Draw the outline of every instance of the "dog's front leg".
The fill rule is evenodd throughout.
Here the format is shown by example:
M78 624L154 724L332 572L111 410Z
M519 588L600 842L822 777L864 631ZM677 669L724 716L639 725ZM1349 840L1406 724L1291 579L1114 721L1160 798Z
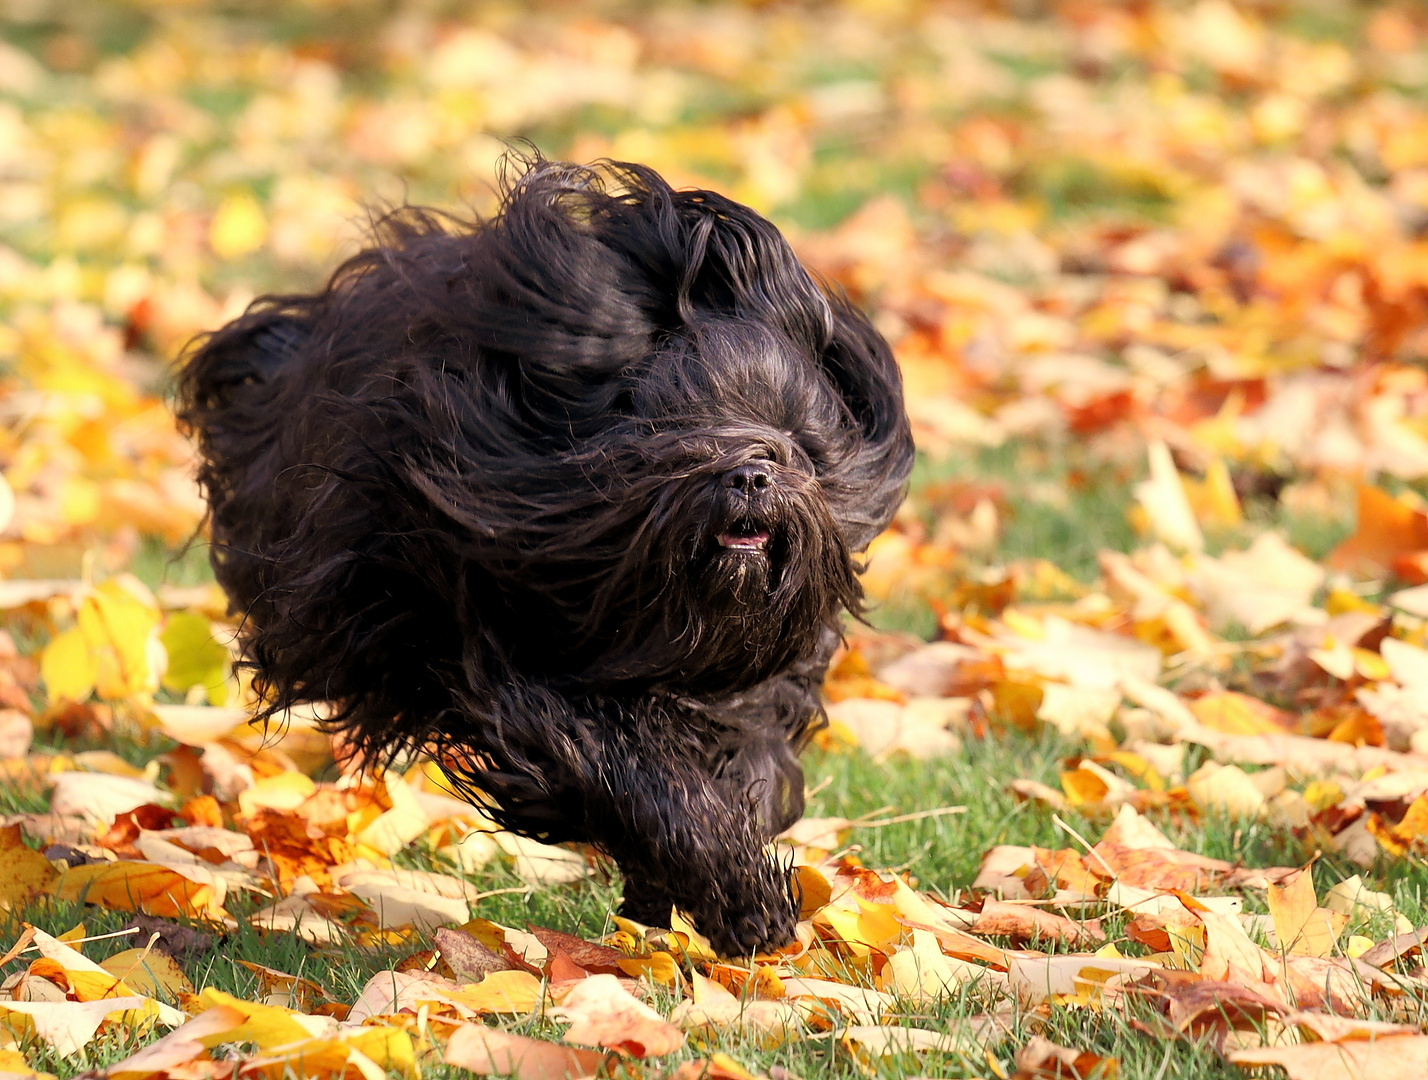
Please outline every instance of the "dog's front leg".
M605 773L605 789L587 800L603 820L589 821L596 843L617 861L625 878L624 915L655 926L668 924L671 906L685 913L721 954L738 956L781 945L791 939L798 910L789 872L765 851L765 828L760 826L757 802L751 797L731 797L692 761L672 762L663 753L645 753L625 759Z
M459 786L485 792L496 820L515 831L551 840L580 839L591 843L615 860L626 880L625 914L645 924L667 925L671 907L680 909L723 955L744 956L791 940L798 908L789 871L764 851L773 831L759 784L736 784L728 774L717 778L709 756L713 735L708 718L661 697L645 698L633 707L603 699L570 701L529 684L499 700L506 708L499 717L489 713L493 697L471 697L472 713L484 717L474 729L488 734L478 748L486 760L477 768L463 768L452 755L445 760Z

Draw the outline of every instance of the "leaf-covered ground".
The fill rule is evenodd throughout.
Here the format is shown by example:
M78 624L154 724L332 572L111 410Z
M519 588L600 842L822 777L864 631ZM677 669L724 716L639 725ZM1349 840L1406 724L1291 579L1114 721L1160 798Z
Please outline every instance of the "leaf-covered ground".
M0 10L0 573L0 1072L133 1080L488 1072L544 1077L1078 1076L1423 1076L1428 1050L1428 368L1428 17L1420 4L1208 0L637 4L590 0L502 6L393 1L2 0ZM310 716L292 716L280 741L246 727L252 692L231 673L232 626L208 572L189 452L163 401L170 363L191 336L235 314L258 292L316 285L359 242L369 213L407 198L471 214L488 210L506 138L574 159L628 158L752 203L780 223L809 263L866 305L897 350L921 453L910 501L868 558L873 626L853 625L826 687L832 723L808 758L809 817L786 836L806 902L797 944L745 963L717 962L692 928L646 929L612 917L620 882L598 858L500 835L418 761L402 774L351 776Z

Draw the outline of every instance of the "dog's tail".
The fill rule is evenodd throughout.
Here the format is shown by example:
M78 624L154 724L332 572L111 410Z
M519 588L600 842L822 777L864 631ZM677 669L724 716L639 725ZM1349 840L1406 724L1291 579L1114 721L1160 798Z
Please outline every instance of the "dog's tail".
M284 427L279 420L285 370L291 368L307 342L313 318L301 299L267 298L252 306L244 316L194 342L177 373L175 410L181 429L195 439L200 459L197 478L209 501L215 571L237 608L247 608L263 589L251 554L260 549L263 531L274 527L273 491L259 489L260 459L271 452Z

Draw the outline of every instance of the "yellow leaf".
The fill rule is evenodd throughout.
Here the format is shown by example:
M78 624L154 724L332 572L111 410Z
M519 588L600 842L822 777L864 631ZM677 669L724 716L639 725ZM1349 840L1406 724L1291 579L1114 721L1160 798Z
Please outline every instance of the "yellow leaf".
M1200 523L1209 527L1232 528L1240 524L1243 519L1241 508L1229 471L1223 459L1217 456L1211 460L1202 481L1184 481L1187 496Z
M671 938L685 958L696 963L717 960L717 954L707 938L696 930L677 910L672 911L670 924Z
M307 1077L359 1077L376 1079L393 1073L406 1077L415 1076L415 1051L410 1034L400 1028L382 1025L340 1032L337 1037L312 1039L290 1046L284 1046L270 1056L251 1059L244 1063L244 1073L277 1080L296 1075Z
M102 966L86 957L75 948L37 929L34 935L36 948L44 959L35 963L32 968L47 962L57 966L69 983L71 992L78 1001L90 1001L133 996L136 991Z
M1135 496L1146 516L1150 528L1158 538L1177 550L1198 552L1203 549L1204 541L1181 477L1174 463L1169 448L1161 440L1153 440L1148 445L1150 479L1135 485Z
M157 633L161 613L138 583L112 578L83 595L77 614L78 625L95 666L95 687L100 697L109 700L149 694L158 688L159 675L164 663Z
M389 856L394 854L423 834L431 823L431 819L418 802L410 787L394 774L384 780L386 791L393 805L354 835L355 839Z
M1410 851L1422 851L1428 838L1428 796L1419 795L1409 806L1402 819L1396 824L1388 824L1376 813L1371 813L1366 822L1367 830L1385 850L1396 856L1404 856Z
M24 1056L19 1050L9 1049L2 1049L0 1053L0 1074L4 1074L8 1077L21 1078L30 1078L30 1080L55 1080L55 1075L36 1071L29 1065Z
M0 827L0 908L13 910L45 890L57 875L55 868L44 856L22 843L20 826Z
M288 770L262 779L239 794L240 815L245 818L251 817L261 808L281 810L293 810L317 791L315 782L304 774Z
M528 972L519 970L491 971L478 983L467 985L447 992L447 997L479 1012L525 1014L531 1013L544 998L542 981Z
M60 487L59 496L59 514L68 525L87 525L93 523L99 515L101 507L101 493L99 485L86 478L75 475L66 478Z
M213 636L209 619L195 613L183 612L169 616L160 637L168 656L168 666L162 681L164 687L179 694L184 694L197 685L206 689L210 704L221 706L226 703L226 684L231 664L229 653Z
M1209 694L1190 702L1191 711L1202 724L1216 731L1233 735L1283 735L1289 726L1276 722L1279 710L1246 695L1228 691Z
M1060 774L1060 782L1070 804L1074 806L1101 803L1109 793L1109 787L1105 781L1093 771L1082 768L1064 771Z
M665 986L678 986L680 979L679 968L673 956L669 952L658 951L648 956L623 958L616 961L621 970L635 978L649 977Z
M1266 800L1264 795L1244 771L1233 765L1222 766L1212 761L1208 761L1187 779L1186 786L1191 797L1202 810L1218 811L1231 816L1244 817L1257 815L1263 808Z
M49 642L41 654L40 666L49 701L54 703L64 699L79 702L87 700L94 688L97 671L83 632L77 626L58 635Z
M237 192L224 199L212 221L209 234L210 245L220 258L231 259L253 252L263 245L267 236L268 224L262 208L254 197L246 192Z
M116 953L101 962L100 967L136 991L151 997L177 1001L180 994L193 994L194 987L177 963L164 952L146 948L135 948Z
M1317 779L1309 782L1304 788L1303 797L1311 812L1316 813L1336 804L1344 798L1344 793L1338 784L1331 780Z
M1268 887L1267 902L1274 925L1279 948L1293 955L1325 956L1332 946L1333 938L1325 939L1325 927L1316 923L1314 916L1318 906L1310 871L1306 868L1287 886L1272 885Z
M206 1008L221 1006L233 1010L242 1018L240 1023L195 1036L196 1041L209 1048L221 1043L250 1042L262 1049L285 1046L306 1041L324 1034L332 1028L329 1018L305 1015L278 1006L243 1000L210 987L200 992L198 1001Z

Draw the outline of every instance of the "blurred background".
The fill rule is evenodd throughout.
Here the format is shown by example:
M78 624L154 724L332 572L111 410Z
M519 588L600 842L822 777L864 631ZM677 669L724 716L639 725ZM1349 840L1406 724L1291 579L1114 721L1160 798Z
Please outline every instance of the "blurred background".
M902 361L922 457L912 501L875 550L868 582L884 623L932 635L940 615L1006 578L1005 565L1053 592L1094 578L1099 548L1128 550L1148 535L1185 550L1242 541L1273 524L1316 559L1349 533L1370 481L1394 543L1338 552L1339 563L1422 581L1428 518L1415 518L1414 488L1428 472L1428 238L1428 16L1421 5L1320 0L847 1L843 3L345 0L3 0L0 4L0 469L0 573L13 580L98 578L129 569L168 606L222 611L193 590L209 580L199 528L202 506L163 397L172 361L193 336L237 314L258 293L316 286L360 243L369 213L408 199L474 215L493 208L496 167L508 140L528 140L548 156L645 161L679 184L716 187L770 215L810 264L870 309ZM1189 499L1162 499L1167 476Z

